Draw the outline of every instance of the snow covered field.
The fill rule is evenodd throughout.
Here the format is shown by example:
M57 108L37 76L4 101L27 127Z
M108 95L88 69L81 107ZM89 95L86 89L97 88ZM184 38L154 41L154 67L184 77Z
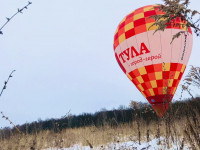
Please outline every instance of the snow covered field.
M178 142L176 143L170 143L169 148L167 148L167 145L163 143L165 143L165 139L163 138L160 139L160 145L159 143L158 145L159 141L158 139L154 139L148 143L146 142L141 143L141 145L140 146L138 142L128 141L129 142L114 143L109 143L105 145L99 146L92 148L91 148L88 146L82 146L77 144L72 147L66 148L60 148L62 149L56 148L49 148L44 150L180 150L180 145L182 144ZM190 149L188 145L184 145L183 150L188 150Z

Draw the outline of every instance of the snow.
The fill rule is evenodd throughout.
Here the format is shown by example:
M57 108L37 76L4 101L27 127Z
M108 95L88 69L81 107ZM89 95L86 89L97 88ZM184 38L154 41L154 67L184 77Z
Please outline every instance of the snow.
M160 150L179 150L181 144L178 142L173 143L171 142L169 146L169 149L165 143L165 139L164 138L160 138L160 145L158 139L153 139L152 141L148 142L143 142L140 144L137 142L131 141L125 142L113 143L109 143L105 145L99 146L93 147L95 148L91 148L88 146L82 146L79 144L75 144L74 146L67 148L60 148L62 149L56 148L49 148L44 150L125 150ZM183 150L188 150L190 149L188 145L184 145Z

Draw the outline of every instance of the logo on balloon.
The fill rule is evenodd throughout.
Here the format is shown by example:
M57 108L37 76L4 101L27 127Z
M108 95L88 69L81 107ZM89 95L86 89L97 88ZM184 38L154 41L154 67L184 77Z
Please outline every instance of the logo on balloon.
M145 54L150 53L150 51L145 44L146 43L141 43L140 50L139 52L136 50L134 46L132 46L129 48L128 48L119 54L119 58L123 61L124 64L126 61L126 60L130 60L130 58L132 58Z

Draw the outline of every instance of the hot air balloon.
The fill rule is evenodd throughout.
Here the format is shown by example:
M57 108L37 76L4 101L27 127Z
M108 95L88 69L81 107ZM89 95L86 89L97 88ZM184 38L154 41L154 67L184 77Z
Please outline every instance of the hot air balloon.
M127 15L119 24L115 33L114 40L114 50L116 59L119 65L123 71L132 82L148 101L152 106L155 111L160 118L165 114L174 95L184 72L190 56L192 48L193 41L192 32L191 28L188 28L188 32L186 32L179 37L174 39L172 43L171 43L173 36L177 33L181 31L186 31L186 27L183 25L187 23L178 17L172 21L173 23L168 24L167 28L163 31L159 31L155 32L158 26L151 26L156 21L149 16L156 15L162 15L166 13L159 9L159 5L149 5L144 7L139 8Z

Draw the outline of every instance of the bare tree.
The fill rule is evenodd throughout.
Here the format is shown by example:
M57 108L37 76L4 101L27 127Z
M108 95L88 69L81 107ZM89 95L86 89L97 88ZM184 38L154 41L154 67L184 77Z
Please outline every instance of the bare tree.
M200 35L199 20L200 22L200 13L196 10L189 9L190 0L163 0L164 2L164 4L158 4L160 5L159 7L160 11L166 12L164 14L151 16L151 18L155 18L155 22L150 28L155 25L155 26L159 27L155 30L155 32L160 31L164 31L168 25L173 24L173 26L181 26L187 29L185 30L187 31L181 31L174 35L172 39L172 43L174 39L179 37L181 34L185 34L185 32L188 32L188 28L190 27L194 29L195 34L198 36ZM181 19L182 22L186 22L184 24L178 23L173 21L177 18L177 17Z
M188 74L184 80L187 82L184 82L188 85L192 85L198 88L200 88L200 67L196 67L192 66Z

